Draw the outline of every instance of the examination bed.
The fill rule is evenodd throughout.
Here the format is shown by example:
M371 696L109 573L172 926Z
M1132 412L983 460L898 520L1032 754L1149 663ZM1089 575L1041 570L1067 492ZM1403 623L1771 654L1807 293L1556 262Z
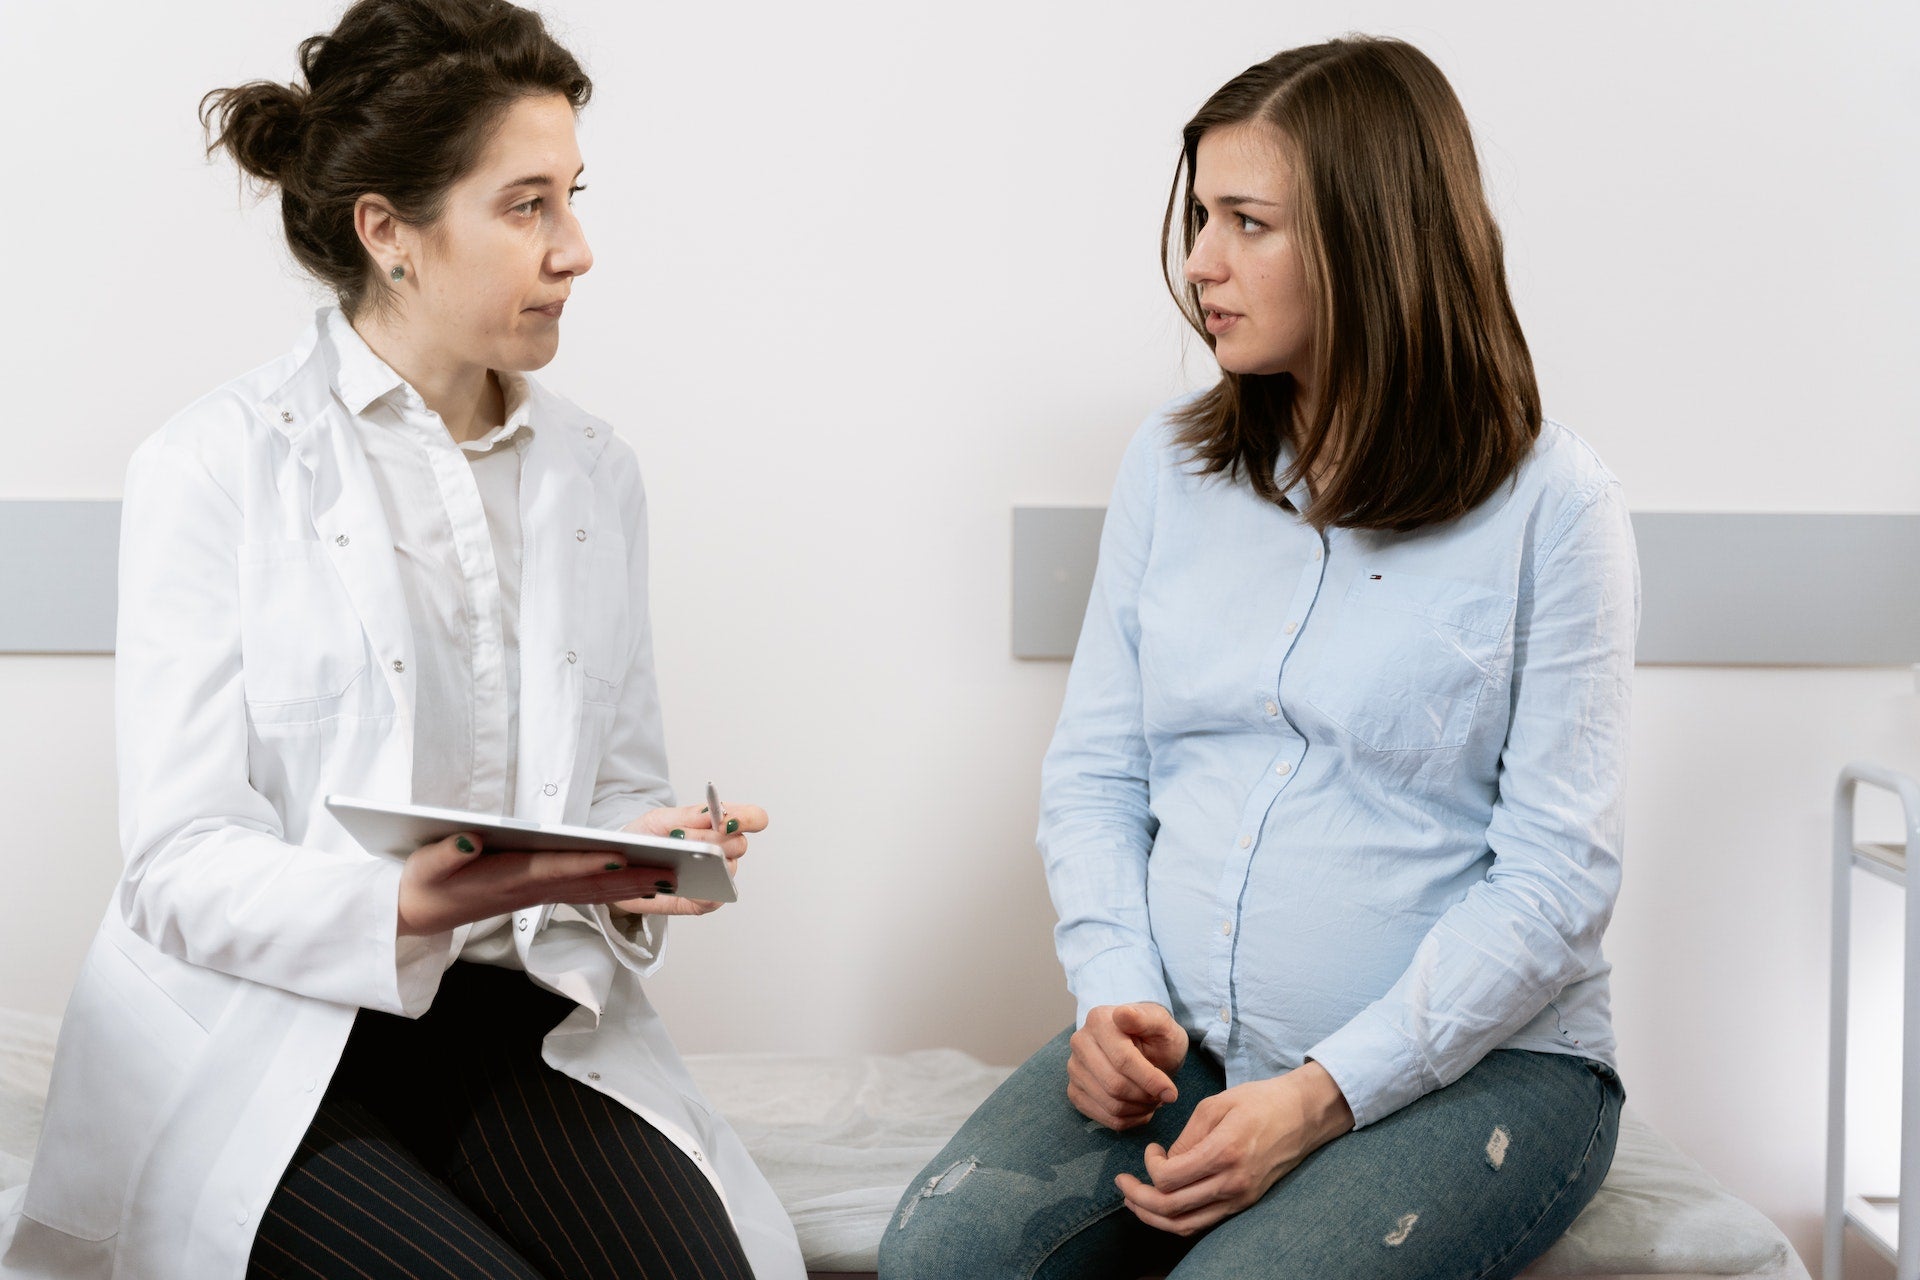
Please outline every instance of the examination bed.
M903 1191L976 1106L1008 1073L953 1050L929 1050L896 1055L692 1055L687 1063L715 1106L732 1121L791 1214L813 1276L851 1279L872 1275L878 1245ZM1808 1273L1781 1233L1761 1214L1731 1195L1627 1109L1615 1161L1604 1188L1563 1239L1525 1274L1529 1276L1637 1277L1650 1275L1808 1280ZM58 1022L54 1019L0 1010L0 1188L24 1181L37 1134Z

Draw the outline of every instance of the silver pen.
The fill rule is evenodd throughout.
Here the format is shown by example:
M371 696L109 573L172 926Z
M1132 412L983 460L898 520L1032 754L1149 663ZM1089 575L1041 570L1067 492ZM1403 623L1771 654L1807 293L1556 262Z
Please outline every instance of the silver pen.
M713 783L709 780L706 785L706 793L708 809L716 838L714 842L718 843L726 834L722 828L723 818L721 806L718 794Z

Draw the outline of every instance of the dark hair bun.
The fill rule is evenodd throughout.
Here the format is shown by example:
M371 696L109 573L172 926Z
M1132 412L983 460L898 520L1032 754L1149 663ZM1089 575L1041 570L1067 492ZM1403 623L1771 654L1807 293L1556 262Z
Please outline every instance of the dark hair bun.
M284 184L301 151L303 111L308 95L296 87L259 80L235 88L215 90L203 99L200 112L202 123L215 138L214 146L226 148L243 171L265 183Z
M405 224L430 225L440 216L448 189L474 166L497 118L522 97L562 94L577 111L591 96L591 83L574 57L548 35L539 14L503 0L354 0L332 32L311 36L298 46L304 86L257 81L208 93L199 108L211 151L226 150L245 173L279 189L283 228L295 260L333 290L350 318L366 302L387 300L391 292L359 241L354 212L359 197L377 194Z

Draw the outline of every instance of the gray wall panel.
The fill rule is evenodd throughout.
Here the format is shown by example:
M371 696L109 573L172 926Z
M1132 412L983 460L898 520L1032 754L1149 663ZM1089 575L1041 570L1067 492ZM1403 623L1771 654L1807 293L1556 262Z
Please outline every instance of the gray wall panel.
M1643 614L1637 657L1641 664L1891 666L1920 662L1920 515L1637 513L1633 518L1642 574ZM1016 508L1014 515L1013 653L1025 658L1071 658L1097 556L1102 508Z
M46 501L0 500L0 653L111 653L114 647L119 501Z
M1643 580L1643 617L1638 656L1642 664L1886 666L1920 662L1920 515L1639 513L1633 517ZM0 501L0 653L109 653L113 648L119 503L110 501ZM1020 507L1013 513L1012 652L1021 658L1070 659L1091 588L1103 507Z

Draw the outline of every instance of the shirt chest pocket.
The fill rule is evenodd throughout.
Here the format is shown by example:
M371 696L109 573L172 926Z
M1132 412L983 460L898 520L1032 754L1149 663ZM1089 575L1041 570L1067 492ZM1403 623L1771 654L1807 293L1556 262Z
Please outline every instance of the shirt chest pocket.
M1516 598L1468 583L1407 573L1362 574L1347 593L1320 646L1321 657L1304 683L1303 698L1341 729L1374 751L1415 751L1455 748L1467 743L1484 692L1511 656L1507 634Z
M369 664L368 646L351 601L321 543L290 541L242 545L238 559L243 679L247 704L257 711L316 711L341 698L352 685L366 675Z

